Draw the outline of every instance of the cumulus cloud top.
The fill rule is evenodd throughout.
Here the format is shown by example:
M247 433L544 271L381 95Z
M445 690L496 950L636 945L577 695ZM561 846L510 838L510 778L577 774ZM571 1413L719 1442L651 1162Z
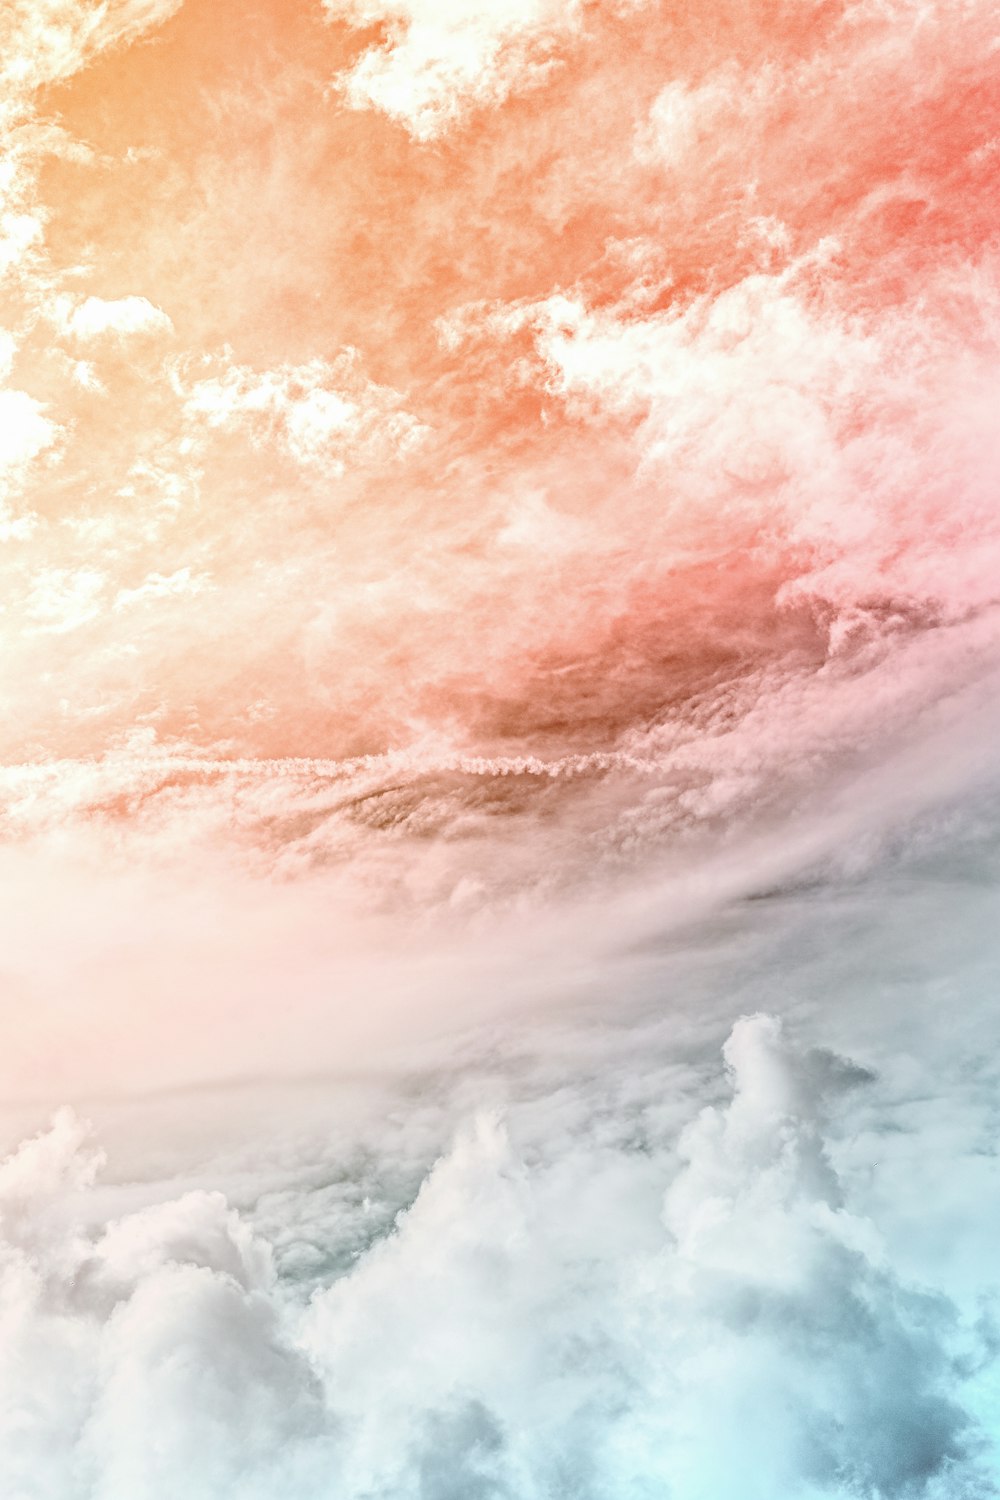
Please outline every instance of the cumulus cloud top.
M567 1483L579 1494L644 1493L665 1484L704 1500L787 1491L818 1496L973 1493L978 1478L974 1421L966 1405L958 1314L946 1300L901 1280L887 1263L876 1227L853 1211L827 1151L828 1109L866 1074L827 1054L802 1054L772 1017L741 1019L725 1047L732 1095L683 1128L674 1154L665 1140L641 1170L625 1150L572 1138L557 1158L527 1136L518 1147L498 1116L480 1113L426 1172L414 1202L335 1280L304 1297L277 1270L262 1228L231 1209L219 1192L191 1191L105 1221L93 1196L97 1163L80 1124L65 1114L0 1168L3 1267L5 1482L24 1495L168 1496L181 1484L208 1500L238 1484L255 1497L393 1494L547 1494ZM616 1202L616 1233L581 1243L567 1209L587 1220L595 1198ZM31 1345L47 1357L25 1364Z

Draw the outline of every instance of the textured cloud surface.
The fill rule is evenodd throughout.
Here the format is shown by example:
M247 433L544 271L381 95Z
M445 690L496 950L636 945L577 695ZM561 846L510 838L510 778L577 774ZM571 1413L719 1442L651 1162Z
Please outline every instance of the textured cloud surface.
M966 1401L979 1341L948 1300L899 1279L871 1222L853 1211L826 1148L827 1111L845 1089L872 1085L872 1076L830 1053L797 1054L773 1017L741 1018L725 1046L729 1097L685 1125L675 1146L609 1138L552 1153L545 1134L518 1147L498 1117L480 1114L428 1171L411 1206L334 1281L305 1299L282 1271L264 1234L216 1193L197 1190L107 1220L88 1204L100 1161L78 1121L66 1112L3 1164L4 1486L21 1495L225 1494L282 1495L695 1495L979 1493L981 1436ZM285 1197L286 1221L304 1207L302 1192Z
M575 0L503 0L489 8L462 0L433 5L426 0L391 0L386 4L364 0L323 0L330 20L343 19L358 30L380 25L389 28L386 42L364 52L347 72L344 82L348 98L355 107L375 107L402 121L416 140L428 140L442 133L472 105L500 105L513 90L542 79L552 63L556 42L565 42L577 28L583 7Z
M0 1493L35 1500L307 1500L558 1500L979 1500L996 1493L997 943L1000 697L1000 257L997 238L1000 18L988 0L714 0L675 6L656 0L15 0L0 13L0 1115Z

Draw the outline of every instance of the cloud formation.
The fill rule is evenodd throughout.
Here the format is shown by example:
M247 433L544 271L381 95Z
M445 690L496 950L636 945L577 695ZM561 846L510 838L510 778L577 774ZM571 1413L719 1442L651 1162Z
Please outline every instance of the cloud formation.
M501 106L512 91L528 89L542 81L558 60L557 48L580 30L584 8L583 0L504 0L487 8L465 0L449 0L443 5L414 0L322 0L328 19L344 21L359 31L381 26L387 33L384 43L366 49L339 82L353 108L374 107L400 122L417 142L434 140L474 108Z
M4 62L3 77L13 90L27 93L75 73L101 51L130 42L168 19L179 8L179 0L117 0L97 8L77 0L15 0L5 11L2 33Z
M6 136L22 246L10 359L11 447L4 572L11 690L7 759L113 757L137 727L154 725L165 755L274 762L326 760L426 767L428 779L350 806L372 829L483 831L502 807L545 841L556 802L564 848L648 851L674 829L723 815L752 820L766 788L842 774L848 755L923 719L946 685L973 687L993 658L996 457L990 397L998 305L985 202L994 100L983 78L993 21L974 5L956 27L942 11L849 9L792 25L719 4L717 24L700 30L650 7L339 12L306 32L273 32L274 56L301 54L317 89L294 95L239 79L212 93L213 38L182 10L132 54L117 46L168 12L127 6L85 26L83 12L60 9L47 80L80 78ZM448 168L321 90L337 70L409 78L399 116L455 154ZM177 63L191 69L192 134L146 82ZM134 79L150 110L144 139L126 105L101 115L101 78ZM251 265L246 219L269 194L270 252ZM894 146L867 80L911 126ZM451 134L449 125L490 102L489 124ZM118 233L118 206L141 202L132 239ZM522 91L536 64L548 70L545 89ZM861 122L846 141L834 128L838 114ZM66 642L62 657L40 656L53 632ZM179 593L148 580L201 579Z
M217 1192L193 1190L105 1221L93 1196L101 1162L83 1127L66 1112L5 1162L0 1173L3 1222L5 1484L21 1495L168 1496L180 1485L207 1499L240 1490L255 1497L353 1495L549 1494L562 1485L585 1495L646 1492L666 1484L695 1500L775 1494L888 1496L975 1493L978 1442L967 1406L957 1313L944 1298L905 1283L888 1263L875 1226L852 1210L826 1147L830 1113L847 1090L873 1086L871 1076L831 1053L797 1051L774 1018L755 1015L737 1023L725 1047L729 1093L644 1160L582 1136L554 1155L541 1140L516 1146L499 1118L481 1113L427 1172L415 1199L339 1278L304 1298L280 1275L267 1240ZM600 1203L615 1203L615 1222L600 1230L590 1217Z
M0 1113L9 1156L0 1167L0 1493L28 1500L377 1500L858 1500L983 1500L995 1490L996 993L998 569L997 9L983 0L650 3L207 0L15 0L0 17L0 968Z
M211 428L239 427L245 423L254 447L280 446L297 463L335 478L344 475L347 457L356 463L403 456L419 442L425 431L414 417L401 409L398 394L366 380L358 368L357 351L348 349L333 362L316 359L305 364L258 372L224 360L221 374L192 379L177 378L186 416Z
M128 296L109 301L91 294L64 316L65 331L82 343L110 335L125 339L131 336L172 332L172 325L168 316L144 297Z

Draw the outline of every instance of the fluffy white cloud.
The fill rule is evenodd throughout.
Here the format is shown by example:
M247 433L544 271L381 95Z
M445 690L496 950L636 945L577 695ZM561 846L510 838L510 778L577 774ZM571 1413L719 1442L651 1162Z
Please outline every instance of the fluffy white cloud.
M43 235L43 227L38 217L28 213L8 213L0 214L0 278L15 269L35 245L39 243Z
M112 608L117 611L142 603L163 599L169 599L199 593L206 585L208 581L204 575L194 576L189 567L183 567L168 575L153 573L135 587L122 589L116 594Z
M85 344L109 336L125 339L133 336L167 334L174 330L168 315L143 296L132 295L110 300L91 295L72 307L59 307L59 320L66 333Z
M438 136L471 108L500 105L509 94L541 80L552 65L558 44L579 29L584 0L498 0L487 6L468 0L322 0L327 16L360 28L383 25L388 33L384 44L367 49L341 80L349 102L356 108L374 107L402 122L413 137L424 142Z
M589 422L624 419L633 425L642 470L659 485L649 522L678 556L722 557L741 547L758 566L776 565L786 576L778 601L822 600L847 631L857 609L915 607L961 619L972 605L990 603L1000 554L1000 533L992 500L1000 475L1000 454L990 410L1000 286L994 261L984 258L965 309L981 333L981 354L970 351L963 318L951 330L935 309L963 297L949 271L925 283L919 302L861 317L840 299L835 264L827 297L814 297L814 277L836 259L836 246L826 245L778 273L747 276L718 294L701 296L653 314L622 307L593 310L579 299L557 295L536 306L473 312L489 338L527 326L533 329L546 391ZM947 546L948 568L935 564Z
M59 427L46 415L43 404L23 391L12 389L0 390L0 476L6 471L20 469L55 442Z
M642 1496L668 1489L693 1500L773 1500L773 1495L914 1497L974 1492L978 1469L954 1308L896 1274L873 1225L851 1208L825 1142L840 1096L872 1079L831 1052L794 1050L775 1020L757 1016L738 1022L725 1049L731 1096L643 1155L589 1133L553 1139L554 1116L542 1117L543 1134L517 1147L498 1117L481 1114L427 1173L414 1203L341 1274L311 1297L278 1276L268 1242L217 1193L196 1190L106 1219L94 1183L100 1164L84 1130L68 1112L0 1167L0 1479L24 1500L125 1500L138 1492L153 1500L183 1493L218 1500L234 1491L257 1500L369 1496L548 1496L562 1486L583 1497ZM309 1190L296 1189L293 1209L307 1215Z
M13 764L0 768L5 1121L50 1097L88 1098L119 1126L111 1176L71 1114L0 1166L0 1493L24 1500L663 1500L967 1500L990 1491L991 1351L968 1327L994 1283L995 1071L986 1045L995 980L997 442L994 393L1000 311L990 200L975 250L989 151L989 6L914 3L649 9L649 33L630 31L618 4L327 0L328 33L307 42L276 1L244 36L193 23L170 44L66 99L66 119L123 149L136 90L156 81L135 118L153 145L106 158L32 116L28 96L173 11L172 3L37 3L4 11L0 68L19 111L0 154L0 262L17 338L0 341L8 482L39 514L3 513L4 730ZM441 152L402 153L400 134L321 103L333 52L342 95L429 142L482 113ZM792 1045L778 1021L752 1014L714 1056L736 1013L774 1007L888 1077ZM466 321L486 347L429 347L436 316L481 297ZM153 358L171 325L158 303L223 354ZM482 115L558 70L561 83L524 110ZM155 299L85 297L88 284L140 286ZM52 204L40 201L38 166L54 153ZM308 358L352 338L365 354ZM289 1116L313 1134L288 1146Z
M34 461L47 451L58 451L56 446L61 433L60 425L49 415L45 404L22 390L0 385L0 540L25 540L34 531L37 515L18 504ZM0 383L11 373L18 346L12 336L0 330Z

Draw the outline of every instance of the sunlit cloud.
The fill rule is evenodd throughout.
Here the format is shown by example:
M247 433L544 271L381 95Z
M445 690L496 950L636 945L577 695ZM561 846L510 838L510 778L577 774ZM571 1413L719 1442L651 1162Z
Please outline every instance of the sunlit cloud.
M321 0L330 21L342 20L358 30L379 26L388 33L384 44L366 49L340 81L348 101L356 108L373 107L400 121L417 141L433 140L473 108L501 106L510 93L537 85L558 62L558 49L581 28L584 6L580 0L503 0L487 8L466 0L448 0L444 5L415 0Z
M101 337L112 336L120 338L153 333L168 333L172 331L172 324L166 314L143 297L129 296L109 301L95 296L89 296L63 315L62 322L66 333L84 344Z

